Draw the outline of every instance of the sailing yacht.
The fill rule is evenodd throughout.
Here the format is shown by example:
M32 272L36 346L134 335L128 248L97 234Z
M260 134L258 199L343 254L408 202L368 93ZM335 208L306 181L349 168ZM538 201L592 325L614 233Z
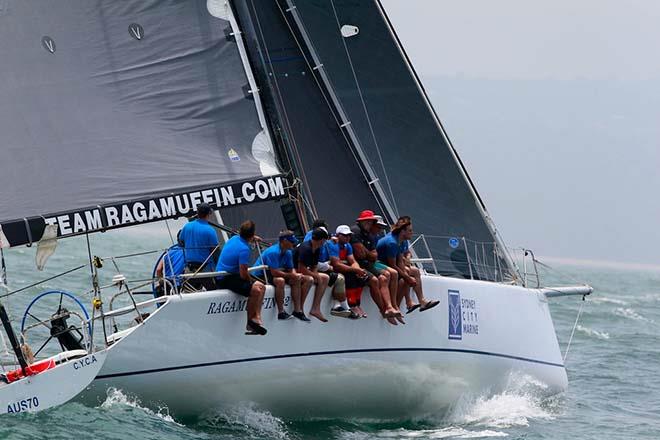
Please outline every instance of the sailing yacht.
M0 161L0 248L40 245L43 236L64 238L188 216L203 202L213 205L222 224L234 227L247 217L256 220L259 235L272 238L285 227L301 235L314 218L323 217L332 225L351 223L362 209L373 209L392 223L401 215L412 215L417 235L412 246L427 298L440 300L439 307L406 316L406 325L393 326L381 319L374 304L366 304L368 318L354 321L336 318L327 323L277 322L271 286L262 305L267 337L244 336L245 299L227 291L180 292L173 285L165 296L144 301L127 287L131 283L118 273L113 280L132 300L128 306L116 310L97 278L103 263L89 251L93 290L92 321L105 330L98 344L112 347L86 396L92 402L113 386L139 397L145 405L166 405L175 414L192 415L226 404L254 402L278 414L343 415L399 414L450 406L466 395L500 390L514 371L543 382L549 394L567 389L567 376L548 306L548 297L590 294L590 286L547 288L530 284L511 258L465 168L437 116L379 0L180 0L70 1L56 9L46 0L0 1L0 128L4 160Z

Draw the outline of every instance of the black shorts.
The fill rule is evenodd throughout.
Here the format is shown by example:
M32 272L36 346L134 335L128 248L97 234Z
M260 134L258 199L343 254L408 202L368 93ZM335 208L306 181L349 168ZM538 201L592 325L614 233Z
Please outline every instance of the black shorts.
M250 295L251 289L254 282L253 280L245 280L241 278L239 274L228 274L216 280L216 287L219 289L227 289L232 291L237 294L241 295L245 297L249 297Z
M348 289L363 287L367 284L369 280L373 275L367 272L368 276L365 278L360 278L354 273L344 273L345 281L345 287Z

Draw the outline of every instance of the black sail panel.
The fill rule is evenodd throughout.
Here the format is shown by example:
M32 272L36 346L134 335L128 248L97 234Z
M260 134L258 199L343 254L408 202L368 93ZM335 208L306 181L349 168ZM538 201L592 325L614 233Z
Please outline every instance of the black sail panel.
M5 235L0 234L0 247L38 240L45 221L58 223L59 231L85 232L91 223L112 226L114 211L100 208L161 195L173 195L187 191L187 210L201 199L219 201L224 197L220 185L257 179L264 174L262 163L253 154L253 146L267 144L251 88L228 20L212 15L206 1L70 0L56 4L46 0L13 1L0 15L0 128L3 157L0 161L0 217ZM130 206L127 220L139 218L149 214L150 204ZM252 201L251 196L241 197L240 184L233 200L238 204ZM58 215L91 208L100 210L62 218ZM158 219L167 216L158 200ZM209 191L198 195L194 189Z
M508 270L506 261L495 252L498 248L493 229L489 226L485 211L448 139L445 135L377 1L331 0L288 1L289 8L309 47L319 58L338 101L346 114L372 169L379 179L385 193L398 215L412 215L416 231L424 234L442 273L486 279L497 279Z
M292 31L291 17L286 16L284 2L269 1L235 0L233 4L246 40L247 47L263 92L268 113L274 126L273 131L280 134L287 148L286 158L280 157L280 162L298 177L305 200L302 204L311 215L324 218L333 226L343 223L351 223L362 209L379 209L377 200L337 118L336 112L312 66L308 65L309 57L299 35ZM245 210L235 210L222 217L226 222L236 224L240 219L238 215L249 216L250 212L263 211L262 207L251 207ZM273 235L283 225L283 221L267 222L270 226L265 234ZM264 218L263 213L254 216Z

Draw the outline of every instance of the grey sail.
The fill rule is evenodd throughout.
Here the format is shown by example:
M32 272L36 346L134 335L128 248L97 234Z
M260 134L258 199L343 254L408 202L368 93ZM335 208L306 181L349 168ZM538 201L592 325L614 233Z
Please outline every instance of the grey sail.
M380 202L372 189L342 125L340 118L301 38L292 28L285 11L286 4L271 1L237 0L233 2L240 27L245 36L249 55L258 79L268 114L273 125L273 131L285 149L279 156L281 167L298 178L302 199L301 203L310 217L317 216L324 218L332 225L351 222L362 209L380 210ZM246 211L261 211L262 207L249 207Z
M249 81L229 21L212 14L205 0L183 1L157 1L71 0L57 4L44 0L10 1L0 12L0 125L2 156L0 163L0 247L38 241L46 224L56 224L62 236L188 214L202 200L221 206L232 206L284 196L282 177L263 177L279 172L268 159L270 139Z
M492 280L510 276L513 272L507 262L503 248L489 222L485 208L434 112L378 1L326 0L285 1L291 20L303 36L310 51L315 54L324 71L327 85L334 93L334 98L345 113L353 133L395 214L413 216L416 230L425 236L442 273Z

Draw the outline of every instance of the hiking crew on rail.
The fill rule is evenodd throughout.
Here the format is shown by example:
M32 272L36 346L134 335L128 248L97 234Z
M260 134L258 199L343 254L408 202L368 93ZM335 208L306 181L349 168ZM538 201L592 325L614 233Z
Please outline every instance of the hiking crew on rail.
M168 250L161 258L155 271L157 275L179 287L196 290L227 289L247 298L247 313L246 334L266 335L261 314L266 284L274 286L278 320L284 321L294 317L303 322L311 322L304 310L305 300L314 284L314 294L309 314L322 322L328 321L321 309L321 302L327 287L332 287L333 302L329 313L334 316L355 319L368 317L362 306L362 289L368 286L372 298L383 318L392 325L405 324L399 304L405 299L407 315L416 310L425 311L438 305L439 301L425 299L420 270L411 264L410 240L413 234L412 219L407 216L400 217L389 233L385 233L387 226L382 217L369 210L361 211L353 226L339 225L331 238L325 220L317 219L300 244L291 230L281 230L277 242L265 249L250 267L252 248L259 246L261 240L256 234L256 224L249 219L241 224L238 234L227 240L218 255L219 242L215 229L208 223L213 211L207 203L198 205L197 219L186 224L179 233L179 243ZM290 315L285 309L285 285L290 287L293 308ZM181 275L184 271L199 274L183 283ZM209 272L214 270L219 273L205 277L198 272ZM414 291L418 302L414 303L410 294L411 287Z

